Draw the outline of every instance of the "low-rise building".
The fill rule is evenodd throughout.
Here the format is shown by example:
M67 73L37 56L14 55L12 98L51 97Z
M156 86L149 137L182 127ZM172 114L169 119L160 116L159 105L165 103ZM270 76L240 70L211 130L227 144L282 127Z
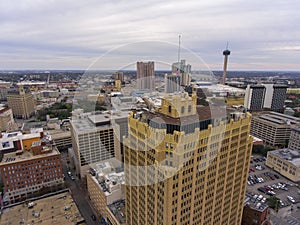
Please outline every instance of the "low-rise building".
M293 127L291 130L290 138L288 148L292 150L295 150L300 152L300 126L296 126L298 127Z
M245 203L243 211L242 221L242 225L267 225L269 224L267 218L268 210L268 206L265 204L252 198L248 197L246 197L247 201Z
M66 149L72 146L72 142L71 133L70 131L61 131L61 130L58 132L53 132L53 134L51 136L56 145L57 148L60 149Z
M18 132L7 134L0 140L2 144L0 145L1 149L0 168L1 179L4 186L3 188L5 197L4 200L10 202L17 202L41 191L44 192L50 187L61 188L64 182L63 177L61 156L50 137L43 134L43 132L23 135Z
M2 133L1 135L0 142L0 151L2 155L6 153L14 152L18 150L30 150L33 142L37 142L41 140L41 133L35 133L23 134L19 131L15 131L17 132Z
M283 149L282 149L271 151L269 151L267 155L266 165L292 181L296 182L300 181L300 153L297 151L292 150L287 148Z
M125 224L126 220L125 215L125 196L124 187L125 183L124 178L124 172L120 162L117 160L112 159L92 166L90 174L87 175L87 186L89 197L93 206L97 213L97 215L101 215L100 220L104 221L109 224L114 225L118 225Z
M31 199L27 203L23 202L16 204L12 206L5 207L2 214L0 218L0 224L42 224L46 225L61 224L68 225L81 224L85 224L85 220L80 213L71 195L68 191L63 191L61 192L50 196Z

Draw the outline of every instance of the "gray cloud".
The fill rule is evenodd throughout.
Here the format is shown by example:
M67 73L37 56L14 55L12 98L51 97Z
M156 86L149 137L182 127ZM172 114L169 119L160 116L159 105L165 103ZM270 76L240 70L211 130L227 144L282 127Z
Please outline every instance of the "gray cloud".
M122 0L111 1L89 0L84 1L58 0L47 1L41 0L26 0L18 1L0 0L0 27L1 31L0 42L0 69L20 69L41 68L52 69L87 68L95 59L111 49L134 42L145 41L159 41L170 42L174 44L178 43L178 34L182 35L182 45L199 54L212 69L222 69L222 51L225 47L228 40L231 52L229 69L255 69L298 70L300 67L297 61L300 57L300 29L298 22L300 18L298 11L300 4L297 0L273 1L268 0L262 1L257 0L249 1L230 0L200 1L196 0L182 1L148 1L144 2L135 0L128 1ZM153 48L159 54L163 51L167 51L167 55L172 55L176 60L178 51L161 48ZM135 53L137 55L141 54L140 49L134 49L122 48L129 51L123 55ZM116 55L113 61L124 61ZM114 67L114 63L110 62L110 67Z

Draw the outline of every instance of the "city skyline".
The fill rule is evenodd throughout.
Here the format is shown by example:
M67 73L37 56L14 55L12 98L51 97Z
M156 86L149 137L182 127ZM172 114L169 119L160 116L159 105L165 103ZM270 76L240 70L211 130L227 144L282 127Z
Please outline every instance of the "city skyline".
M97 58L111 50L128 44L145 41L156 42L166 42L174 45L178 44L178 34L182 35L182 46L199 55L211 70L222 70L223 58L222 53L226 46L227 40L232 54L228 63L228 70L268 70L295 71L300 69L297 61L300 55L299 31L297 7L300 3L295 1L263 1L246 2L230 0L225 2L220 0L212 2L204 1L192 1L184 2L180 1L170 2L148 1L143 3L135 1L126 2L92 1L61 2L57 1L46 2L29 0L18 4L14 2L4 1L0 2L0 27L3 34L0 38L0 69L87 69ZM109 60L111 64L106 66L111 69L119 68L113 62L122 61L122 57L127 57L136 54L135 49L127 49L122 55ZM177 62L177 52L169 48L157 49L157 54L164 53L171 56L170 62Z

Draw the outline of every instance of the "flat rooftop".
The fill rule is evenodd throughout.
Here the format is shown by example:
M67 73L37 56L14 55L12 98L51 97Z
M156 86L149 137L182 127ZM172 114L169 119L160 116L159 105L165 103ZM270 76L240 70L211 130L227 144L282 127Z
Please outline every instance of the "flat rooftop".
M104 194L107 196L111 195L113 191L117 189L121 189L120 185L124 185L125 184L125 180L124 169L121 162L114 158L110 159L90 166L92 167L95 172L96 176L92 176L92 178L96 180L101 188ZM112 190L111 192L109 191Z
M34 205L32 208L28 208L28 203L23 203L4 209L2 214L0 218L0 224L5 225L28 224L36 224L51 225L56 224L73 225L79 223L84 224L84 219L81 215L76 205L69 192L66 192L36 200L32 201Z
M111 126L111 122L112 120L116 120L124 118L128 118L129 112L117 111L119 112L104 112L100 114L93 115L91 114L79 119L72 119L71 121L71 125L72 123L73 127L78 133L83 132L92 132L97 130L97 127L107 127Z
M275 112L271 112L269 113L263 114L257 117L253 117L256 119L259 119L265 121L267 121L275 125L285 125L283 124L291 125L300 124L300 118L295 117L284 114L279 113Z
M51 146L45 146L44 145L43 150L46 151L52 148L52 150L53 151L38 155L33 155L32 152L24 150L23 153L24 154L19 155L15 154L21 152L20 150L18 151L4 154L2 159L0 163L0 166L7 164L19 162L24 161L31 159L36 159L41 158L47 156L58 155L60 154L58 150L55 147Z
M209 91L215 93L226 92L233 93L237 93L244 94L245 92L245 90L240 88L233 87L228 85L218 84L209 83L201 82L197 82L196 84L196 88L205 88Z
M111 111L113 112L108 112L100 114L92 115L88 116L89 120L93 122L95 124L100 123L106 121L118 119L125 118L127 118L129 114L129 111L126 112L120 111L115 112Z
M275 155L284 160L289 162L295 166L298 167L300 167L300 153L298 151L292 150L288 148L284 148L286 149L280 149L268 152L271 154Z
M244 203L245 207L246 205L250 207L252 209L256 210L260 212L262 212L268 208L268 205L263 203L257 199L250 195L246 195L245 198Z
M51 136L53 140L61 139L63 138L67 138L71 137L71 132L69 131L55 130L51 130L46 132L49 133Z

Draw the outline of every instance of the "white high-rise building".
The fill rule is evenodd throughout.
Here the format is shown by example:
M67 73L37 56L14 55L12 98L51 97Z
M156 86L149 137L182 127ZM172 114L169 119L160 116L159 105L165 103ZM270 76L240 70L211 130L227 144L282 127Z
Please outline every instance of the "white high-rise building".
M188 86L190 84L191 78L191 66L190 64L186 64L186 60L182 60L179 62L173 63L172 66L172 73L175 74L179 74L180 76L180 85L184 86Z
M165 91L166 93L170 93L179 92L180 90L180 78L181 78L179 74L166 74L165 77Z
M94 115L85 113L79 115L71 120L71 133L73 150L71 160L76 168L76 173L85 176L90 164L100 162L114 157L121 161L123 160L123 154L122 137L127 134L128 112L118 112L112 113L105 113Z

